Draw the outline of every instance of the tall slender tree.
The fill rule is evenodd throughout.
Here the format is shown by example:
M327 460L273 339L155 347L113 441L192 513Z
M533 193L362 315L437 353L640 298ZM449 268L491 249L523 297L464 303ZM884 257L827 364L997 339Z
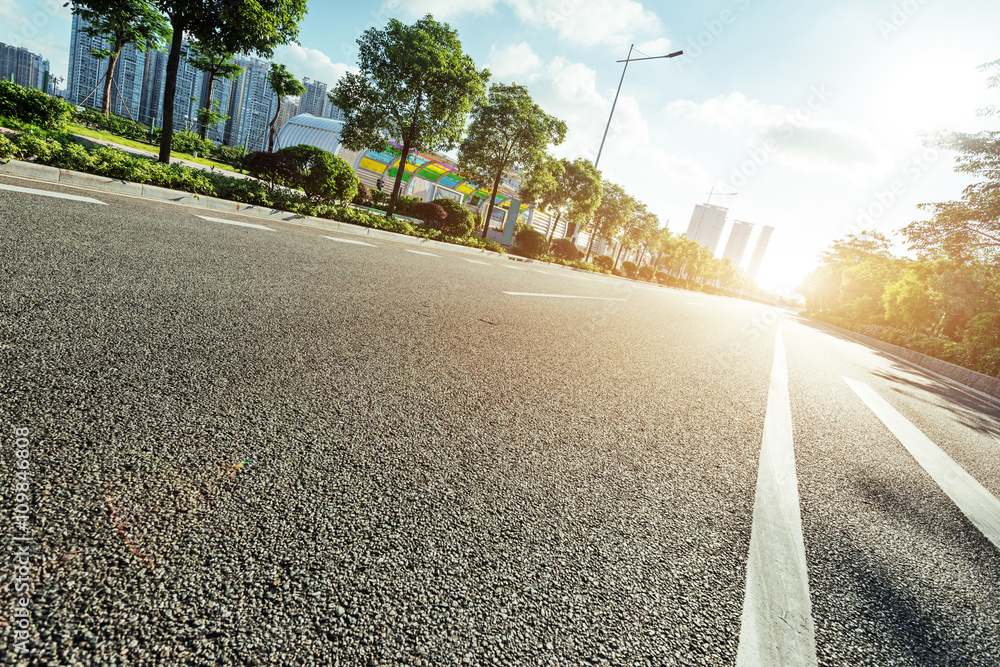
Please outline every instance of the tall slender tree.
M565 138L567 127L565 122L547 114L533 101L527 89L517 84L496 83L490 87L488 99L475 107L467 135L459 149L459 170L492 189L482 234L486 238L494 209L497 192L502 179L508 170L528 171L544 160L548 146L560 144Z
M269 130L268 152L272 152L277 133L276 125L280 114L284 96L301 96L305 91L305 86L288 71L285 65L277 63L271 63L267 80L278 100L276 112L269 125Z
M199 115L200 124L199 135L201 139L205 139L209 127L226 118L219 119L213 106L214 85L216 80L231 80L237 78L244 69L236 63L234 54L223 51L220 47L209 42L203 42L199 41L194 44L187 61L197 69L207 74L209 78L206 97Z
M555 218L549 232L549 243L553 240L556 227L564 214L569 223L580 223L593 214L601 199L601 181L600 174L589 160L580 157L573 161L548 158L530 173L521 192L522 200L549 214L555 213ZM566 236L571 236L568 224Z
M602 198L586 229L591 234L585 261L589 260L595 238L600 238L606 241L614 239L626 222L631 217L636 201L620 186L605 179L602 183Z
M341 132L341 142L350 150L371 149L381 151L389 150L391 139L402 141L397 171L386 216L393 215L411 149L450 150L457 145L463 133L467 117L474 104L483 98L490 74L488 70L479 70L472 58L464 53L456 31L447 24L435 21L431 13L410 26L392 18L384 29L369 29L359 39L359 73L347 73L328 94L330 101L345 113L347 117Z
M271 57L275 47L293 41L297 36L300 23L306 12L306 0L255 0L251 2L236 2L232 0L150 0L168 18L173 32L168 56L164 87L163 124L159 156L160 162L169 163L173 133L174 109L178 72L184 35L217 45L220 50L230 53L255 53L262 57Z
M91 37L106 39L111 47L107 49L92 49L90 53L99 59L107 59L108 63L103 83L102 112L105 116L110 115L114 72L122 50L130 44L140 51L159 48L171 36L168 22L150 3L143 0L87 0L73 2L72 11L84 20L83 33Z

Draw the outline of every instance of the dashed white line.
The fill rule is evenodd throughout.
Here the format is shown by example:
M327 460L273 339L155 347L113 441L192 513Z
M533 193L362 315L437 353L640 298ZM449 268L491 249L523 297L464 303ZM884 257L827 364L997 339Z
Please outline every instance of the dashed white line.
M460 257L459 258L457 258L461 260L470 263L482 265L489 265L489 263L477 260Z
M407 249L406 252L410 252L409 253L421 255L433 257L441 257L438 255L434 255L436 254L420 251Z
M616 301L626 301L626 298L593 297L591 296L565 295L557 294L533 293L511 292L504 290L503 294L514 296L523 296L536 297L553 298L576 299L593 300Z
M325 235L322 237L336 242L373 247L378 247L373 244L368 243L363 241L348 239L326 236Z
M746 578L746 589L743 607L736 665L740 666L817 665L814 622L812 617L795 466L786 359L780 326L777 331L758 472Z
M845 381L903 445L907 450L966 516L996 547L1000 550L1000 501L962 468L938 446L893 407L867 384L844 377Z
M231 220L199 215L194 216L204 220L226 224L247 227L270 231L275 231L275 230L265 226L256 224Z
M542 270L536 269L532 269L534 272L546 275L554 275L549 272Z
M0 184L0 190L4 190L26 194L36 195L94 204L106 205L108 203L91 198L50 191L33 189L10 185Z
M521 271L525 271L526 269L522 267L513 266L508 264L501 264L502 267L508 269Z

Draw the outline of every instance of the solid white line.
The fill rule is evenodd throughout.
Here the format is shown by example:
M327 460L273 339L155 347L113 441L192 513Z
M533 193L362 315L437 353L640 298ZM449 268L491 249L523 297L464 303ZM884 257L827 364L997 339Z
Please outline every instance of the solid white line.
M966 516L996 547L1000 550L1000 501L963 469L931 440L867 384L844 377L845 381L858 395Z
M327 236L322 237L336 242L358 245L366 246L371 247L378 247L373 244L361 241L356 240L339 238Z
M102 201L86 197L42 190L33 189L10 185L0 184L0 190L6 190L14 192L57 198L80 202L107 205L107 203Z
M737 666L817 665L814 624L812 615L797 486L787 374L787 366L780 325L777 331L758 472L746 578L746 590L742 612L737 659Z
M411 250L408 249L405 251L414 254L423 255L433 257L439 257L441 256L430 253L421 251Z
M471 263L483 265L489 265L489 263L477 260L460 257L457 259Z
M256 224L230 220L206 216L196 215L195 213L195 217L208 221L253 228L271 231L276 231L266 226Z
M617 301L627 301L623 298L613 298L584 296L568 295L535 293L526 293L505 291L501 293L513 296L527 296L553 298L579 299L594 300Z

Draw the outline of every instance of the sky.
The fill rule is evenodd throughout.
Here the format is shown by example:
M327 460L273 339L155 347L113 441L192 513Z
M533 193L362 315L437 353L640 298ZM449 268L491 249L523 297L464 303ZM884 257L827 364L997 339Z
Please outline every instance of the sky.
M390 17L409 23L428 12L457 29L465 50L498 81L523 83L545 111L568 122L567 141L550 150L556 157L595 159L629 49L634 45L633 57L658 56L683 49L683 57L629 63L599 169L652 209L674 233L684 233L696 204L707 202L729 208L728 219L755 224L750 249L764 224L775 228L757 283L769 290L791 295L828 245L852 232L875 230L891 236L906 250L896 231L923 216L916 204L958 198L969 177L952 173L953 155L926 147L923 137L941 130L980 131L992 125L975 110L1000 101L1000 89L988 89L979 65L1000 58L1000 4L994 0L809 0L702 0L698 2L648 2L618 0L388 0L353 3L311 1L297 43L279 48L274 56L294 73L332 84L356 63L357 39L366 29L383 27ZM55 76L66 76L71 17L62 0L1 0L0 42L23 46L50 59Z

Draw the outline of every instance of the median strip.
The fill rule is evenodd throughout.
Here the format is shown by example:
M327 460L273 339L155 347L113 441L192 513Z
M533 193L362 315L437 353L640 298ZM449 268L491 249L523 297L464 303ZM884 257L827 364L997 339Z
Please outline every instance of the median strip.
M937 445L893 407L867 384L844 377L845 381L893 434L970 521L980 530L987 539L1000 549L1000 501L962 468Z
M207 221L217 222L220 223L253 228L270 231L276 231L266 226L256 224L231 220L199 215L194 216Z
M780 326L776 333L775 349L759 463L746 576L746 590L742 612L737 659L737 666L817 665L814 622L811 613L807 566L802 532L794 454L786 359Z

